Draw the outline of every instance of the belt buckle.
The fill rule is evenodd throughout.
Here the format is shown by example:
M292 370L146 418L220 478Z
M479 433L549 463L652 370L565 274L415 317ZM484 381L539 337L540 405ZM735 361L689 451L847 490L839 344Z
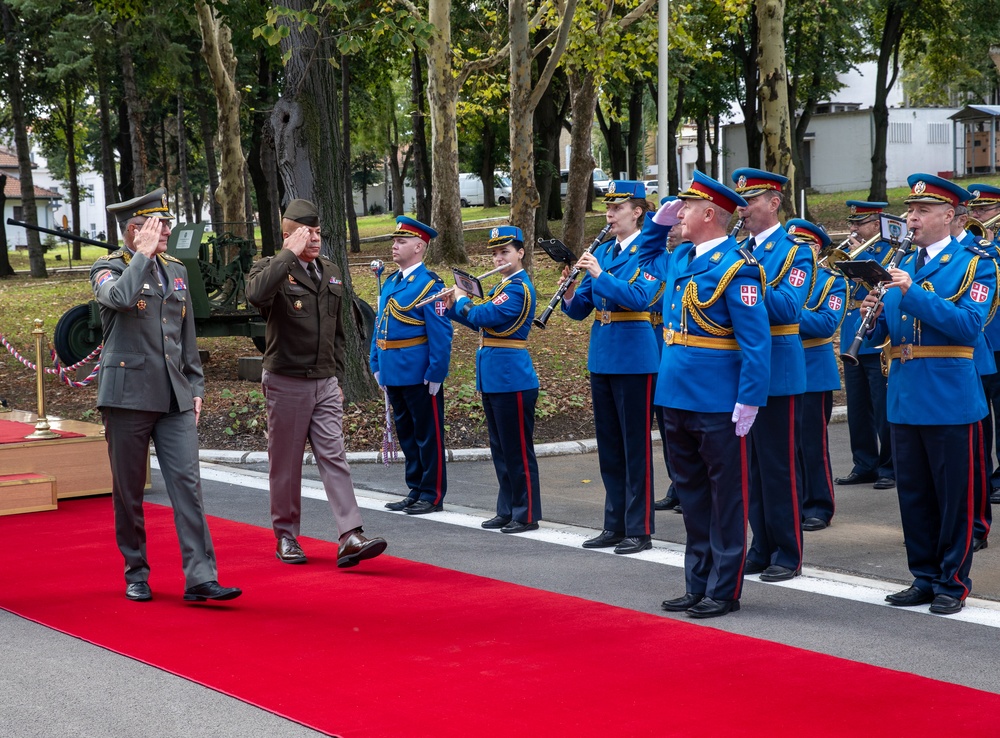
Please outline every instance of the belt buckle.
M912 344L905 344L901 346L900 362L903 363L913 358L913 348Z
M672 345L675 334L675 331L671 328L667 328L664 333L664 341L666 345Z
M611 320L611 311L607 310L602 310L601 313L600 321L602 325L606 325L610 324Z
M386 348L386 340L384 339L377 339L376 343L379 350L385 350Z

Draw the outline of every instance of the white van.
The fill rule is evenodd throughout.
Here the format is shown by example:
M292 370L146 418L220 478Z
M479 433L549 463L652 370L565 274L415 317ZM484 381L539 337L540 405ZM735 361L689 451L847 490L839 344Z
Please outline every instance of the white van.
M610 181L604 171L599 168L594 168L592 175L592 180L596 197L602 197L606 194ZM561 197L565 198L567 191L567 187L569 171L567 168L560 171L560 193Z
M479 175L474 173L459 173L461 207L478 206L484 206L484 195L483 184ZM510 203L511 195L511 189L510 180L495 174L493 184L495 202L499 205L506 205Z

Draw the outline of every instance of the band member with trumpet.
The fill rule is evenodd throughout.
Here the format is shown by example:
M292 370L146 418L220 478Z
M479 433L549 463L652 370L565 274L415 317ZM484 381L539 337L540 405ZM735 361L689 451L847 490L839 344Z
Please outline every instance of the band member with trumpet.
M1000 373L983 376L984 388L990 408L991 422L989 429L992 433L993 443L985 443L984 431L984 451L993 471L989 481L990 503L1000 503ZM985 239L991 239L991 248L1000 256L1000 241L995 223L1000 216L1000 187L986 184L971 184L968 188L974 198L969 204L970 212L973 218L983 224L990 224L986 229ZM994 319L989 322L985 330L986 338L994 355L994 362L1000 367L1000 320Z
M491 452L499 486L495 517L482 523L482 528L497 529L504 533L519 533L537 529L542 515L538 469L532 440L539 383L527 345L537 302L533 285L523 268L524 248L522 230L513 226L493 228L488 243L495 264L502 269L503 280L491 289L483 300L473 299L459 287L445 297L449 305L448 315L453 320L479 332L480 346L476 354L476 388L481 394L488 427Z
M681 500L686 531L685 595L662 602L663 609L701 618L721 616L739 609L745 556L751 444L749 433L759 407L767 401L771 355L770 327L764 300L766 281L763 269L748 250L739 248L726 229L733 212L747 202L729 188L695 170L693 182L677 202L664 204L655 216L647 217L639 243L639 266L666 282L664 342L655 402L663 408L665 431L677 492ZM681 230L683 242L670 254L663 249L667 230Z
M651 430L658 352L649 310L660 281L639 269L636 242L648 206L642 181L612 181L604 198L607 208L606 218L614 238L582 256L576 265L587 272L579 284L566 289L561 308L571 319L584 320L593 315L588 357L600 470L606 493L603 533L583 543L584 548L613 548L616 554L632 554L651 548L651 535L654 531L652 442ZM562 279L567 279L570 272L566 266Z
M802 529L806 531L821 530L829 526L835 511L834 490L827 429L832 413L834 391L840 389L839 362L833 348L833 339L840 327L846 311L847 280L844 275L828 268L818 267L813 289L802 311L800 323L800 334L805 354L806 376L806 390L802 397L802 423L798 452L802 473ZM785 225L786 230L797 242L810 247L817 254L829 246L831 239L822 228L804 219L790 219Z
M447 487L444 438L444 400L443 383L448 373L453 332L451 322L446 315L447 303L443 299L417 307L430 293L442 291L443 282L436 274L426 269L422 260L431 239L438 235L434 229L407 216L397 216L397 229L393 234L392 256L399 269L385 280L379 299L379 309L370 351L370 367L379 385L385 388L392 407L398 441L405 458L405 478L409 493L402 500L385 504L387 509L418 515L441 510Z
M959 613L971 588L974 450L979 443L977 424L987 413L983 393L968 391L980 383L972 352L996 299L997 267L993 257L977 245L962 245L949 234L957 205L969 195L950 181L928 174L912 174L908 179L909 187L907 224L916 250L890 271L892 278L881 301L873 292L866 296L863 307L877 318L867 340L870 345L879 345L889 337L888 411L897 476L897 489L909 569L914 578L911 587L885 597L892 606L914 606L930 603L933 614Z
M748 203L737 210L751 236L744 245L763 266L768 279L764 300L771 326L771 370L767 404L761 410L752 432L751 490L749 516L753 537L745 568L746 574L761 574L761 581L784 581L800 575L803 555L801 521L802 479L797 455L802 413L801 396L806 390L805 358L799 331L802 309L813 287L815 258L810 247L796 243L779 224L778 215L783 198L782 187L788 180L784 176L755 169L737 169L732 175L736 190Z
M882 371L880 349L865 345L858 354L858 365L844 362L844 384L847 408L847 419L853 464L851 472L847 476L835 478L836 485L872 483L875 489L891 489L896 485L891 446L890 430L886 415L886 379ZM880 215L889 203L868 201L848 200L846 204L850 210L847 220L853 234L845 249L852 252L880 233ZM848 346L856 334L862 315L860 304L868 292L868 287L851 281L846 313L841 332L841 346ZM885 266L891 257L893 249L887 241L876 239L872 246L854 258L861 260L875 260Z

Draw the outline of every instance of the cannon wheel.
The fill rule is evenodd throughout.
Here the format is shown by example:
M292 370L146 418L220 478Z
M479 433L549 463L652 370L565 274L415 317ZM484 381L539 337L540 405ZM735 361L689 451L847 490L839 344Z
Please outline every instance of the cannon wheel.
M100 343L100 335L94 337L89 326L90 316L90 306L85 304L73 307L61 316L55 328L54 335L55 348L61 362L65 365L72 365L87 357Z
M365 344L370 344L374 330L376 317L375 310L365 301L355 295L353 300L354 316L356 323L359 327L361 334Z

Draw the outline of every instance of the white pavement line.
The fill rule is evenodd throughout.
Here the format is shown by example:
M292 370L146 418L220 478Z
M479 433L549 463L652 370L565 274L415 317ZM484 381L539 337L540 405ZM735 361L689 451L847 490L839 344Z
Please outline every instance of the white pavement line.
M883 607L893 607L884 601L886 595L901 589L898 584L806 567L803 575L787 582L765 583L750 577L747 581ZM515 536L581 550L582 541L601 532L593 529L541 521L539 530L522 533ZM201 475L203 479L261 490L268 490L267 473L235 470L231 468L202 464ZM956 615L935 617L1000 629L1000 603L969 597L964 609ZM490 517L475 509L451 505L449 509L426 516L429 520L479 530L483 533L505 535L496 531L484 531L479 524ZM653 549L626 557L683 569L684 561L684 547L678 544L653 540ZM384 503L400 496L355 488L359 507L388 514L406 515L402 512L391 512L384 509ZM303 480L302 496L312 499L327 500L321 481ZM926 605L915 608L891 608L914 615L932 615ZM586 551L590 553L614 555L611 548ZM153 468L160 468L155 457L151 461Z

